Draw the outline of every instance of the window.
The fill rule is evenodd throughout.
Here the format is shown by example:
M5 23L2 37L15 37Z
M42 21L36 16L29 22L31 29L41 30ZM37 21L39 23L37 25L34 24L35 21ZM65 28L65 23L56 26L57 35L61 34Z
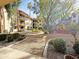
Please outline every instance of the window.
M24 23L23 19L22 21L21 19L20 23Z
M25 28L23 27L25 26L21 26L21 29Z

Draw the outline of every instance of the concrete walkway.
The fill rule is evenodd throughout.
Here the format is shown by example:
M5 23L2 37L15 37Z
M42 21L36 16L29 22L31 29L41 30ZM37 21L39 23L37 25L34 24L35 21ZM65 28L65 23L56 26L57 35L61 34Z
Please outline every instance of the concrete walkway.
M33 55L32 54L21 51L7 47L3 47L5 48L1 48L0 51L0 59L44 59L44 58Z
M23 40L20 42L16 44L9 45L8 47L18 50L25 52L27 52L33 55L36 55L42 57L43 49L45 45L45 37L42 35L37 36L39 35L35 36L28 36Z
M45 39L46 37L42 35L28 35L30 36L25 36L27 37L23 40L16 43L14 43L6 47L0 48L0 59L47 59L42 57L43 48L45 44Z

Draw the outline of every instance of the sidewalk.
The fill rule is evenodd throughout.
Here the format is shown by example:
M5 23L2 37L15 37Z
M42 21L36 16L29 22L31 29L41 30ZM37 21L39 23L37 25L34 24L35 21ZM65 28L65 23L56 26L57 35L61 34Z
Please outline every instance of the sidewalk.
M32 54L21 51L7 47L3 47L5 48L1 48L0 51L0 59L44 59L44 58L33 55Z
M42 35L27 35L25 39L23 40L9 45L0 49L0 59L46 59L42 57L43 50L45 43L46 36Z

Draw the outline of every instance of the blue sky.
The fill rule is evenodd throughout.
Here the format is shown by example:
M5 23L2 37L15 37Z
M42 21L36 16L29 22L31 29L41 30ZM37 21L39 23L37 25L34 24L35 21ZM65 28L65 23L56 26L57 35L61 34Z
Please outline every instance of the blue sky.
M21 10L28 14L29 15L33 18L36 18L36 15L32 13L34 12L32 11L30 11L27 7L29 2L32 2L33 4L33 0L21 0L21 3L19 7L19 10ZM75 9L79 8L79 0L76 0L76 4L74 5L74 9Z
M19 10L21 10L28 14L33 18L37 18L36 17L35 13L34 15L32 10L31 12L27 7L29 2L32 2L33 4L33 0L21 0L21 3L19 7Z

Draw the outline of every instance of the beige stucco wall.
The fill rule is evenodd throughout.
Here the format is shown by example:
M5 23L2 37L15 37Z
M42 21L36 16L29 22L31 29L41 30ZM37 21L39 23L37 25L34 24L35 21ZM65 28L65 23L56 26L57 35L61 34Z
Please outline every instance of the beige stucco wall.
M5 31L10 32L10 26L11 28L10 23L11 23L11 19L8 18L8 15L4 7L3 12L4 10L4 14L5 26Z
M26 31L29 26L31 29L32 25L32 20L31 20L27 18L25 21L25 30L26 28Z
M8 18L8 14L5 8L3 9L4 13L4 18L5 22L3 23L5 23L4 28L5 26L5 31L8 32L10 32L11 26L11 20L12 19ZM25 20L25 29L26 31L28 27L31 28L32 26L32 20L31 20L27 18ZM13 29L13 32L17 32L18 30L17 29Z

